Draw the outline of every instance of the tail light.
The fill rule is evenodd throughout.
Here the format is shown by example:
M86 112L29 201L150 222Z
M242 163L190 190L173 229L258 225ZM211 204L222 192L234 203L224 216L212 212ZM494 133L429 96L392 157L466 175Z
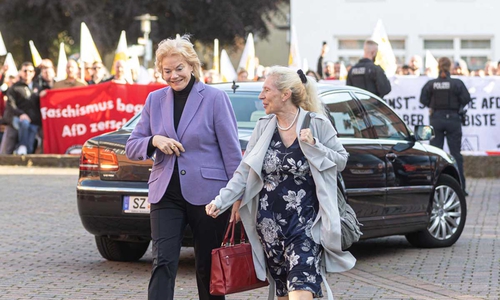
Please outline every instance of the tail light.
M93 145L86 144L82 148L80 160L80 170L93 171L116 171L119 169L118 160L115 152L109 149Z

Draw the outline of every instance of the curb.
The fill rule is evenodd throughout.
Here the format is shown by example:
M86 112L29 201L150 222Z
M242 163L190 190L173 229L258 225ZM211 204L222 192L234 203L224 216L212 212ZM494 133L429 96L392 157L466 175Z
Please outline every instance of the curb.
M78 168L80 156L78 155L64 155L42 154L30 154L28 155L0 155L0 165L16 166L39 167L67 168Z
M78 155L64 155L42 154L31 154L29 155L0 155L0 165L16 166L39 167L68 168L78 168L80 156ZM472 156L464 155L464 168L466 177L479 178L500 178L500 156Z

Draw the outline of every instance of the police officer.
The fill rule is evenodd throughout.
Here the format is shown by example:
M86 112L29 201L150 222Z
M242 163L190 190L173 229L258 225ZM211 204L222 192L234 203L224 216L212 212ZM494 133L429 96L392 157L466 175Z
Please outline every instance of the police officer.
M435 132L435 136L430 142L431 145L438 147L442 149L444 144L444 138L446 137L449 150L452 156L456 159L462 181L463 190L467 196L465 181L463 169L463 158L461 154L462 126L462 119L463 109L471 100L470 94L462 81L459 79L450 78L451 59L443 57L438 60L439 76L437 79L429 80L422 89L421 93L420 102L424 105L430 108L430 123L434 128Z
M354 86L368 91L382 98L391 91L391 85L383 70L380 66L373 64L378 51L378 44L370 39L364 42L364 56L358 63L349 70L347 78L346 84L350 86Z

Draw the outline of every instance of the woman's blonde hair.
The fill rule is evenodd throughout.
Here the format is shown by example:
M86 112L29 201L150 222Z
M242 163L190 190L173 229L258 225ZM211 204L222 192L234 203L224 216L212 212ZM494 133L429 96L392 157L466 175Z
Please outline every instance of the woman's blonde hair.
M192 67L194 76L197 82L201 77L200 71L201 67L201 64L197 54L194 49L194 45L190 41L190 34L186 34L182 36L178 36L174 39L166 39L160 42L156 51L156 55L155 64L157 71L163 74L162 65L162 60L167 56L179 55L183 57L190 66Z
M309 76L305 76L301 70L295 71L289 68L281 66L272 66L266 76L269 77L273 76L275 79L274 81L276 88L282 92L288 89L292 92L291 100L294 105L308 111L324 114L325 112L322 103L317 94L316 80ZM304 84L302 78L306 79Z

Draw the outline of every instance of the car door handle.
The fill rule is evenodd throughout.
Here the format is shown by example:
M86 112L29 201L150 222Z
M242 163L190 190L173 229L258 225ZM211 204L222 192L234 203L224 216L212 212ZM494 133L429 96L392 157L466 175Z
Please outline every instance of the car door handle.
M386 157L389 161L394 162L396 160L397 156L395 153L388 153L387 152Z

